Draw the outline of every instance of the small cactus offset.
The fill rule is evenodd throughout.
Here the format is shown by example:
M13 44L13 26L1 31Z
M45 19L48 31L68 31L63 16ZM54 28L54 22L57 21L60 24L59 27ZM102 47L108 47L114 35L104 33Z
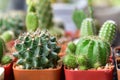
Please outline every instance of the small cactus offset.
M66 64L71 62L70 61L71 57L69 60L69 57L67 55L72 54L72 55L76 56L76 60L75 58L74 63L72 60L72 64L76 64L77 65L76 69L77 68L81 70L84 70L92 68L97 68L103 66L105 66L107 63L108 62L111 50L110 47L112 46L110 46L112 41L114 38L116 30L116 26L114 21L106 21L102 27L98 36L93 36L93 35L91 36L87 35L83 37L80 38L78 43L75 45L71 44L73 45L68 45L68 51L66 56L63 58L67 58L68 59L63 59L63 62L67 68L71 65ZM72 67L72 66L70 67L74 69L75 68L74 66ZM75 52L72 50L73 48L75 51ZM76 46L75 50L74 47L74 46ZM85 28L84 30L86 30Z
M114 21L110 20L108 21L106 21L103 25L99 33L99 37L104 40L110 42L108 43L112 43L113 40L115 36L114 36L116 32L116 25Z
M79 10L74 10L73 15L72 17L75 24L78 30L79 29L80 29L82 21L86 18L86 16L84 12L85 11Z
M58 61L60 58L58 55L59 51L60 53L60 48L61 47L57 46L57 41L55 37L50 35L47 31L38 31L37 29L37 31L29 33L26 33L20 36L18 40L19 40L19 43L16 44L15 47L17 51L14 55L14 56L18 58L18 60L16 64L18 65L22 65L24 69L40 69L51 68L55 68L57 66L58 62Z
M95 21L91 18L87 18L85 19L84 19L81 25L81 37L86 36L95 35L96 33L96 28L94 22Z

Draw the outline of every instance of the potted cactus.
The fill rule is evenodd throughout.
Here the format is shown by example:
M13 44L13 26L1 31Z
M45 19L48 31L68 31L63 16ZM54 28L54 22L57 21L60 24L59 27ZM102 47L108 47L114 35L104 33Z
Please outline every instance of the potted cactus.
M65 66L65 68L64 66L66 80L90 80L88 79L95 80L112 80L113 76L113 69L114 67L110 61L109 63L109 58L111 51L111 46L112 41L114 38L116 29L116 25L114 21L106 21L103 25L100 31L98 36L92 35L93 31L92 31L86 35L85 35L78 40L80 41L76 44L72 42L69 43L67 49L67 55L63 58L63 62ZM85 31L86 33L87 29L90 31L92 27L90 27L87 25L89 27L88 28L86 27L85 28L83 32ZM90 35L88 37L88 34L92 34ZM85 23L87 24L88 24L90 23Z
M7 49L6 49L6 46L4 40L2 38L0 38L0 67L2 67L4 69L4 80L13 80L13 70L12 71L13 59L11 55L11 51ZM2 72L2 70L0 70L0 74ZM0 77L2 77L1 75ZM1 78L0 79L1 79Z
M58 54L60 51L60 47L58 45L57 41L55 37L50 35L48 32L49 31L42 31L36 30L38 31L26 33L22 35L19 37L15 46L16 52L15 51L14 55L17 59L16 63L13 66L13 68L15 80L38 80L36 79L45 80L60 80L61 69L62 65L61 66L60 56L59 58Z

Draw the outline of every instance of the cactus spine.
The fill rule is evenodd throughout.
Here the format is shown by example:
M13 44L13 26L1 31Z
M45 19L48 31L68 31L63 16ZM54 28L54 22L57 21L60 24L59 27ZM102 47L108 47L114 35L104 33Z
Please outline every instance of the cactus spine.
M94 20L90 18L87 18L83 20L81 27L81 37L86 36L95 35L96 33L96 28L94 22Z
M111 21L106 21L102 27L100 31L99 36L87 36L81 37L79 41L76 45L76 49L75 53L73 52L72 51L72 48L68 45L69 52L72 52L72 54L74 54L74 56L77 56L76 61L73 63L77 63L80 70L81 68L82 70L85 69L93 68L97 68L101 66L105 66L105 65L107 62L108 61L111 49L110 48L110 43L113 39L114 35L115 37L116 26L115 22ZM106 39L106 40L103 39L107 38ZM106 36L101 36L104 35ZM109 32L109 36L108 34ZM67 55L69 55L68 53ZM64 58L66 58L65 56ZM67 61L66 62L67 64Z
M17 65L22 65L24 69L40 69L51 68L55 68L57 66L59 58L58 53L60 52L60 48L61 47L57 46L57 42L55 37L50 35L47 31L41 31L41 33L38 29L36 32L26 33L19 37L19 41L18 45L17 43L15 47L17 51L18 52L13 55L18 58Z

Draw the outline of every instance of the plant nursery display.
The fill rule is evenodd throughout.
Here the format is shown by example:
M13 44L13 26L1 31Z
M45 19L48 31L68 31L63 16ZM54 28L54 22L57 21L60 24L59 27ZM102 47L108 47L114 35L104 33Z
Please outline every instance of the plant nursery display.
M50 35L48 31L39 31L39 28L37 31L33 32L29 32L25 33L19 37L17 41L18 41L15 46L16 50L16 53L15 51L14 56L18 59L16 63L14 64L13 68L14 72L15 80L35 80L33 79L38 80L36 79L45 80L60 80L61 76L60 77L61 71L61 69L62 65L60 61L59 62L60 58L58 54L59 53L61 48L58 46L57 39L53 36Z
M80 41L76 44L72 42L69 43L67 49L67 53L65 57L63 58L63 62L65 66L65 68L64 66L66 80L79 80L81 79L86 80L90 79L95 80L112 80L113 76L113 67L114 67L110 61L109 63L109 58L111 51L111 46L110 46L115 35L116 30L116 26L115 22L110 20L105 22L100 30L99 34L98 36L92 35L93 31L90 30L94 27L90 25L89 25L90 23L89 22L87 23L87 18L83 23L86 21L86 23L84 24L82 25L86 26L85 24L88 24L86 28L88 28L89 31L92 31L89 33L85 36L85 35L78 40ZM86 32L88 30L86 29L84 29L84 31ZM90 34L89 36L87 35ZM94 76L96 77L93 77Z

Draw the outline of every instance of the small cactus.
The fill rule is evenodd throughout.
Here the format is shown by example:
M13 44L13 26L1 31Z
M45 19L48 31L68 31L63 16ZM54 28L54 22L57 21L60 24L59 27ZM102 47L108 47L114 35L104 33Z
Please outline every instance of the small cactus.
M2 33L1 38L6 42L8 42L14 39L14 35L13 31L4 31L6 32Z
M59 51L60 53L60 48L61 47L57 46L57 41L55 37L50 35L47 31L38 31L38 30L34 32L26 33L22 35L18 38L19 42L19 43L16 44L15 47L17 51L14 55L17 59L18 57L18 60L16 64L18 65L22 65L24 69L40 69L51 68L55 68L57 66L58 62L58 61L60 58L58 55Z
M96 29L95 25L94 20L90 18L85 18L87 19L84 19L81 25L81 37L86 36L95 35L96 33Z
M12 59L10 56L4 55L6 56L3 56L1 60L1 64L4 65L9 63L13 60Z
M74 10L73 15L72 17L75 24L78 30L79 29L81 28L81 24L82 22L86 17L85 13L83 12L85 11L79 10Z
M114 21L110 20L108 21L106 21L103 25L99 33L99 37L104 40L110 42L108 43L112 43L113 40L115 36L114 36L116 32L116 25Z

